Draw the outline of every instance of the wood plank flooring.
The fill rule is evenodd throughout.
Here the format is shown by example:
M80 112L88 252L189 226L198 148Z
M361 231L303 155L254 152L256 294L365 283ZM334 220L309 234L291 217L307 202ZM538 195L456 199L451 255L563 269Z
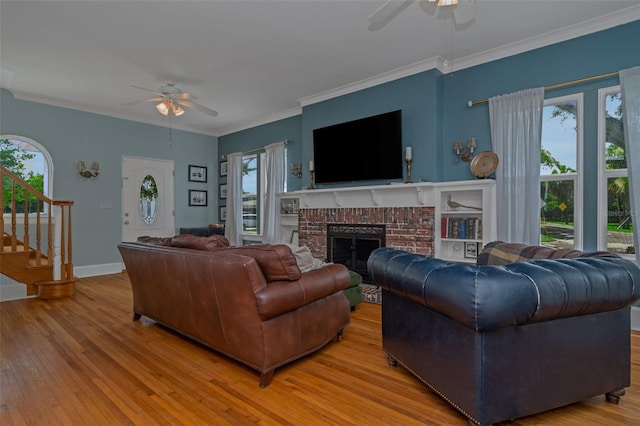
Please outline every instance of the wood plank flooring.
M341 342L333 342L319 352L277 370L270 386L260 390L258 373L166 329L143 317L140 322L132 322L130 285L126 273L78 280L74 297L64 300L21 300L0 303L1 336L0 345L0 422L3 426L18 425L316 425L467 425L466 419L404 369L388 367L381 346L380 305L364 303L358 306ZM514 421L512 425L640 425L640 332L632 334L632 385L618 405L609 404L600 396L560 409Z

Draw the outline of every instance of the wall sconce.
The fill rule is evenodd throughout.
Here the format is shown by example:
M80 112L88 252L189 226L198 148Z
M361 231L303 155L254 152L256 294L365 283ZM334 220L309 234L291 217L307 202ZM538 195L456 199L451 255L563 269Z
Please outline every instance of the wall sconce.
M465 162L469 162L473 157L474 150L476 149L477 145L475 138L471 137L467 143L467 150L463 150L462 144L459 140L455 141L453 148L458 161L461 160Z
M98 162L93 162L89 171L86 167L84 163L84 161L78 161L77 166L78 172L82 178L86 178L87 179L92 178L96 178L99 174L100 171Z
M291 163L291 175L296 178L301 178L302 176L302 163Z

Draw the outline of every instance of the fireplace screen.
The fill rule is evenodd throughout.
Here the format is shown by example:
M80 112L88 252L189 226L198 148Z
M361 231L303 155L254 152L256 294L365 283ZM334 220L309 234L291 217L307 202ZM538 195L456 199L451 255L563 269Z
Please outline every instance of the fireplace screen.
M343 264L349 269L362 275L364 282L369 282L367 267L367 261L371 252L380 247L385 247L385 225L358 225L336 224L327 224L327 258L330 262Z

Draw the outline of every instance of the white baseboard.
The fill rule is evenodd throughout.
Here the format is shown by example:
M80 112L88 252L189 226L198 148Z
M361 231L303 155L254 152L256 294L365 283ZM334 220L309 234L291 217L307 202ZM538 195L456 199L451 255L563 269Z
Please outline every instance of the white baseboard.
M9 278L4 275L0 275L0 302L37 297L35 296L27 296L26 291L26 286L22 283L17 282ZM121 262L116 262L114 263L74 267L74 275L80 278L120 273L124 270L124 264Z
M0 302L30 298L37 296L27 296L26 291L26 285L12 280L3 275L1 277L2 280L0 284Z
M74 275L80 278L120 273L124 270L124 266L122 262L116 262L114 263L74 267Z
M640 307L638 306L632 306L631 309L631 329L635 331L640 331Z

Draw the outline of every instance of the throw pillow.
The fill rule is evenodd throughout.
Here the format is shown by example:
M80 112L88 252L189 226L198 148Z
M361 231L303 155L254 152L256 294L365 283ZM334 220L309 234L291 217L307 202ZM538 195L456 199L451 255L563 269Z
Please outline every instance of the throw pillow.
M170 237L155 237L145 236L141 236L137 238L137 242L153 245L170 246L171 246L171 242L172 238Z
M265 244L259 245L251 245L239 247L231 247L223 249L222 252L226 254L228 253L246 256L254 258L260 267L267 281L267 282L276 281L294 281L300 279L301 273L296 261L296 259L289 247L283 244L277 244L273 245Z
M223 235L212 235L207 237L188 234L181 234L171 238L171 246L176 247L212 251L218 250L222 248L229 247L229 242Z
M305 246L298 246L289 244L285 244L290 248L293 254L296 258L297 265L302 273L317 269L329 264L319 259L313 257L311 252L309 248Z

